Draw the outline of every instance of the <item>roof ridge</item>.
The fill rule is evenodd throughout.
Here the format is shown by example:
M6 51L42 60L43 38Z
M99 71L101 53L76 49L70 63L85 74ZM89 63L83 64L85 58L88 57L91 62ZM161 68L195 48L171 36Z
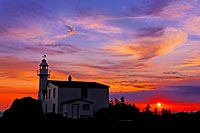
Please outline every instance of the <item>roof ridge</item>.
M91 81L77 81L79 80L74 81L62 80L49 80L47 81L52 81L65 82L82 82L93 83L97 83L99 82ZM101 84L100 82L99 84Z
M91 88L89 87L94 88L92 87L97 88L102 88L106 87L106 88L108 87L109 89L110 86L100 83L96 82L80 81L71 81L65 80L67 81L61 80L49 80L47 81L58 86L60 86L65 87L63 86L68 87L84 87Z

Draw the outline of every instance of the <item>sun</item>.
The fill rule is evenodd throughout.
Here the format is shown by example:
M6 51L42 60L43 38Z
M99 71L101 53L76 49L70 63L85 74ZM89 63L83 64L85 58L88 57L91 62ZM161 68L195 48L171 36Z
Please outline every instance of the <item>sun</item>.
M159 103L158 101L157 106L160 107L161 105L160 101Z

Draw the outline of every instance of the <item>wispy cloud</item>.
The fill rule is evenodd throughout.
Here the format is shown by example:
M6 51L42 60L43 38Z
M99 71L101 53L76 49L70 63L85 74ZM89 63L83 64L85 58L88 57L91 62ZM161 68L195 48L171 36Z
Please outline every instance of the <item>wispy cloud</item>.
M0 67L1 70L0 75L5 75L2 77L0 77L2 80L13 79L23 79L23 78L28 80L29 79L30 81L32 77L33 79L32 71L36 72L37 67L35 67L35 70L33 66L37 65L35 63L26 61L22 59L16 57L12 57L6 56L5 57L1 56L0 59L0 60L2 63L2 65ZM23 77L20 75L24 75Z
M145 1L143 0L137 3L138 2L136 2L126 9L127 13L130 13L136 15L149 15L161 13L164 9L166 7L171 3L174 1L170 0L166 0L162 2L161 2L158 0L150 1L152 0Z
M57 35L53 37L59 39L62 38L66 38L76 33L77 31L72 27L67 25L64 27L67 27L69 31L65 34L61 35Z
M144 71L143 69L148 67L151 66L147 63L138 62L131 60L124 60L115 62L113 61L112 63L101 61L100 60L99 65L97 64L93 65L92 63L91 65L86 63L83 63L75 64L82 67L86 67L95 69L99 69L104 71L108 71L119 72L128 71L130 69L137 69L138 71L140 70ZM129 62L133 62L131 64L133 65L126 65L126 63L131 63Z
M200 36L200 24L199 26L200 21L200 17L198 16L192 16L188 17L188 19L184 22L182 23L185 23L185 27L184 25L185 30L189 32L189 34L196 35Z
M163 74L167 74L171 75L172 73L172 75L177 74L179 73L174 71L169 71L167 72L163 72Z
M28 41L32 40L37 37L40 36L44 36L48 34L48 33L43 30L44 29L40 29L37 27L27 27L26 29L24 28L16 28L12 27L14 28L7 28L6 31L2 32L1 36L4 37L6 37L12 39L14 38L18 40L23 40L23 39Z
M170 6L166 6L160 14L160 17L164 17L168 19L180 19L185 17L186 15L187 17L187 11L188 11L193 8L193 6L195 2L193 0L191 1L172 1L175 2L169 5Z
M152 1L150 0L144 1L146 0L142 0L139 2L137 2L126 8L125 7L124 13L126 13L126 15L133 16L154 16L163 18L168 19L170 18L171 19L179 18L185 15L185 12L192 8L195 2L194 0L190 1L183 1L185 0L179 1L167 0L160 2L160 0L156 0Z
M196 67L200 66L200 57L196 56L198 57L193 57L185 59L184 62L183 62L179 65L173 67L177 68L185 68Z
M149 37L149 35L146 35L145 37L129 41L125 42L121 41L123 42L118 43L114 42L110 45L107 46L107 48L113 50L113 52L117 52L123 54L131 54L134 56L139 59L149 59L154 57L159 56L166 54L170 52L174 49L180 45L184 44L187 39L187 33L181 30L172 28L168 28L167 30L166 28L163 34L164 35L159 35L159 37Z
M100 33L115 34L123 32L121 31L123 30L119 27L113 26L107 23L107 20L105 16L95 16L91 17L81 18L80 20L75 18L73 19L71 18L65 19L65 22L70 24L73 25L80 27L86 30L89 30Z
M136 33L136 37L162 37L164 35L164 31L165 32L163 27L144 27L142 28L138 28Z

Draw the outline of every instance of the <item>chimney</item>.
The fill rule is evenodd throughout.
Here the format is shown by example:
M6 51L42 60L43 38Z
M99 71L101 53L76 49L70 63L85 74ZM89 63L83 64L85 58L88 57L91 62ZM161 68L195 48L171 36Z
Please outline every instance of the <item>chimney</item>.
M68 81L70 82L72 80L72 76L70 74L68 77Z

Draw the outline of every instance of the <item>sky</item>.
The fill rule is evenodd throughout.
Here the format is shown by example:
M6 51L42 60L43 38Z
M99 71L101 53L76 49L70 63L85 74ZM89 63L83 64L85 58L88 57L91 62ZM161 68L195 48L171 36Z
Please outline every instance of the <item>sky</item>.
M158 101L162 104L159 108L170 108L172 112L181 111L196 111L200 109L200 0L96 0L16 0L0 0L0 101L0 111L8 109L15 98L30 96L37 98L39 79L37 75L37 71L43 55L46 55L47 62L50 70L50 79L59 80L67 80L68 75L72 75L72 80L85 81L92 81L102 83L110 86L110 100L116 98L125 97L125 101L133 103L142 110L149 104L152 110Z

